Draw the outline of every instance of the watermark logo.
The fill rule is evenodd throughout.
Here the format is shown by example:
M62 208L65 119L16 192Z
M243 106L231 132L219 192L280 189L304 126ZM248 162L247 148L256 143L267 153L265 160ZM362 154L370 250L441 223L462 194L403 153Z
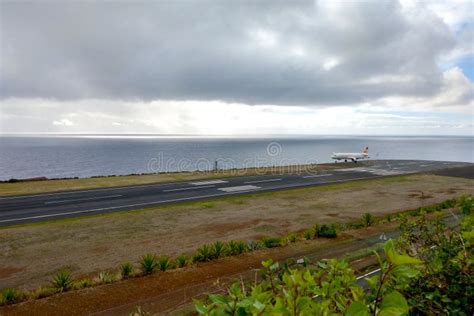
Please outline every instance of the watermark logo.
M271 142L266 145L265 154L256 154L252 157L237 161L233 158L229 157L218 157L212 159L201 157L193 160L189 158L185 158L177 159L173 157L165 158L164 152L159 152L157 156L149 160L147 166L148 172L152 173L169 172L189 172L193 171L204 172L213 172L211 173L221 172L227 175L263 174L274 173L315 173L320 172L316 166L318 164L317 160L307 157L307 159L282 157L283 149L282 145L278 142ZM253 172L248 172L250 168Z
M267 145L267 149L266 150L268 155L272 157L274 157L280 155L282 152L282 146L277 142L272 142Z

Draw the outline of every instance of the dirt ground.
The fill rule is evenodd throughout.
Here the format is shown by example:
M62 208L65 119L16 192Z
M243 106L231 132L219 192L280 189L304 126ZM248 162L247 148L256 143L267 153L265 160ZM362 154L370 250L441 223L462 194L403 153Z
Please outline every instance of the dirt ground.
M20 287L29 289L48 284L55 273L62 269L69 269L75 277L94 274L106 270L117 268L120 263L126 261L137 262L140 256L149 252L174 256L184 252L192 252L201 244L221 240L241 239L246 240L259 238L263 236L282 235L309 227L316 223L332 223L359 219L363 213L368 212L379 215L435 203L464 194L474 194L474 180L431 175L410 175L325 186L258 194L155 208L150 210L119 213L86 218L0 229L0 287Z
M276 261L283 261L289 258L300 258L308 255L313 262L326 258L342 257L367 246L367 239L376 238L381 232L396 229L396 223L388 223L357 231L357 236L353 236L354 231L348 231L336 239L318 239L294 243L282 248L265 249L238 256L225 258L210 262L198 264L181 269L171 270L164 273L159 272L150 276L135 278L113 284L100 286L78 291L73 291L38 300L33 300L12 306L0 307L0 314L11 315L28 315L32 314L43 315L83 315L87 314L102 315L129 315L138 305L144 311L154 315L184 315L194 310L192 303L192 298L199 298L206 293L222 292L233 280L254 280L257 276L255 269L261 268L261 261L271 258ZM364 262L358 260L352 267L357 272L358 267L364 268L374 263L373 258L364 258Z

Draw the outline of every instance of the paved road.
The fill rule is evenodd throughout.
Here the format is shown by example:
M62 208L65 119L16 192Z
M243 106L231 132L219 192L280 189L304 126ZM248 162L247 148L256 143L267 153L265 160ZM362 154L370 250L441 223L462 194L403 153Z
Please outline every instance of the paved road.
M114 188L108 188L32 195L0 198L0 226L48 220L124 210L128 210L173 203L247 193L269 191L290 188L319 185L410 173L433 171L456 167L472 166L472 164L452 162L419 161L399 160L384 160L361 164L354 167L353 163L347 163L348 168L338 169L315 174L288 174L247 176L187 182L142 185Z

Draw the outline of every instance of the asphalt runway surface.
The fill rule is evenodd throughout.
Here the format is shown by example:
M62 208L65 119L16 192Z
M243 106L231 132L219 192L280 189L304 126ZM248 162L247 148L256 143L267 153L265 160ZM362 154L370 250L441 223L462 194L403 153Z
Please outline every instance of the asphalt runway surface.
M0 226L3 226L96 214L144 208L166 204L200 200L240 194L263 192L293 188L337 183L388 176L424 172L440 173L444 175L449 175L449 170L458 170L456 175L466 172L471 174L474 164L458 162L448 162L413 160L381 160L355 164L351 162L343 163L348 167L317 173L283 174L244 176L162 184L153 184L63 192L7 197L0 197Z

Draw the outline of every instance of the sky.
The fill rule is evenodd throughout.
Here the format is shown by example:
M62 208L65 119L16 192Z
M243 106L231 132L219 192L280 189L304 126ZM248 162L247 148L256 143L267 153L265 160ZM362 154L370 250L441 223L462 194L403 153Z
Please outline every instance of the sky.
M474 4L473 0L429 1L404 0L316 1L50 1L0 1L0 133L188 134L205 135L319 135L323 134L366 135L474 135Z

